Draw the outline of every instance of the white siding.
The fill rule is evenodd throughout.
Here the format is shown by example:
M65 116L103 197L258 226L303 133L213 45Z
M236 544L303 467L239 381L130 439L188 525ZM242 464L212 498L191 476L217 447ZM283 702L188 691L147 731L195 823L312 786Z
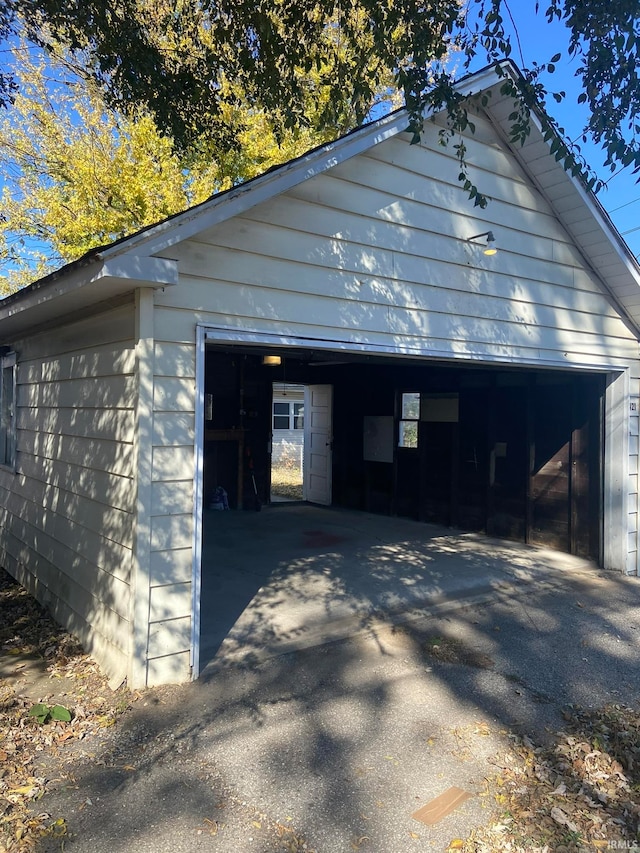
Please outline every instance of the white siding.
M172 247L166 255L179 260L180 285L156 296L155 335L165 357L174 352L182 367L170 383L165 380L157 400L180 399L190 418L195 404L189 397L194 368L187 353L194 347L196 323L331 341L347 346L355 342L388 352L508 364L599 369L624 368L638 361L637 339L539 191L527 179L515 159L504 150L491 126L479 117L477 137L467 140L471 177L491 199L485 211L473 207L457 180L459 170L453 151L439 146L436 126L427 125L423 142L413 147L404 135L387 141L194 238ZM181 515L193 446L184 439L193 424L171 418L171 402L164 402L163 430L175 433L174 471L165 470L171 459L157 456L156 479L179 482ZM628 483L633 510L629 515L629 566L636 560L637 500L635 474ZM467 238L492 229L501 251L489 259ZM186 521L162 540L179 549L186 566ZM637 473L637 457L631 468Z
M470 145L470 157L481 165L474 176L493 199L485 212L474 209L457 182L456 164L449 151L433 151L396 138L298 187L171 250L180 259L181 285L159 298L159 304L187 312L159 318L158 335L182 342L193 341L193 309L201 321L266 331L277 328L288 334L395 347L418 353L502 362L591 366L628 363L637 356L637 344L608 297L584 263L542 197L526 183L517 164L501 152L501 176L493 176L497 147L476 141ZM501 252L489 259L465 239L491 227L496 235Z
M76 634L114 679L124 678L129 650L130 583L133 525L134 480L131 457L134 403L133 305L125 306L11 343L17 353L17 471L0 470L0 563L50 609L56 619Z
M301 479L303 472L303 459L304 429L300 427L288 429L274 428L274 415L272 411L271 464L276 465L281 464L293 470L297 469ZM304 390L287 390L285 395L278 388L274 388L273 395L273 403L286 403L292 415L291 407L293 403L304 404Z

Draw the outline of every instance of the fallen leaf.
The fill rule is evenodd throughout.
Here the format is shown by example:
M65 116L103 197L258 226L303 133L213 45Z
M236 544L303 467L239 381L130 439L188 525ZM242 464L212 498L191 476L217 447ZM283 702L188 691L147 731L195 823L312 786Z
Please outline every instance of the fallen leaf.
M219 829L219 825L217 821L205 818L203 822L207 825L206 828L210 835L214 836L217 835Z
M9 789L8 794L17 794L24 795L28 796L36 787L34 784L29 784Z
M74 733L71 731L66 731L64 732L58 736L58 741L61 742L71 739L74 737Z
M572 832L577 832L578 830L577 825L571 821L568 815L560 807L555 807L551 809L551 816L553 820L561 826L565 826Z

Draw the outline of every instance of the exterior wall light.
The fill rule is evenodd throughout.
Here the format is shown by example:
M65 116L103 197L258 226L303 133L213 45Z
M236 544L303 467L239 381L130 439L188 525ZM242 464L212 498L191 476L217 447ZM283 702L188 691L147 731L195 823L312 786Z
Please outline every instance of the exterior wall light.
M282 362L281 356L276 355L264 355L262 358L262 366L280 366Z
M495 255L498 251L493 231L489 230L489 231L475 235L467 239L467 242L472 242L486 236L486 244L483 248L483 254L490 256Z

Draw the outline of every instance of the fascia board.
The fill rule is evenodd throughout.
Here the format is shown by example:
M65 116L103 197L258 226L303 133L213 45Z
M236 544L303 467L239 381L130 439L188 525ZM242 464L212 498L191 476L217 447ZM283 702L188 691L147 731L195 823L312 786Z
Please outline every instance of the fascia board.
M123 243L109 247L102 253L107 257L132 251L152 255L162 251L234 216L240 215L256 205L286 191L315 176L324 172L387 139L407 130L408 118L405 110L388 115L374 124L314 151L307 155L278 167L225 193L213 197L200 205L131 237Z
M33 327L53 321L94 304L110 300L141 287L160 288L177 285L178 279L177 262L167 259L130 256L105 261L99 256L93 257L91 263L37 282L24 291L18 291L13 298L9 297L0 304L0 339L6 340L8 335L14 335Z

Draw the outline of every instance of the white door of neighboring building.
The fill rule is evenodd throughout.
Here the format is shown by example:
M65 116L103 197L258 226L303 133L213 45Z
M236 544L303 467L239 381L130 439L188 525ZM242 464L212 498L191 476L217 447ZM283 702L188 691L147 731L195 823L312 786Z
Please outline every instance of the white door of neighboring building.
M307 385L305 389L304 420L304 478L303 495L305 501L326 505L331 505L332 469L332 393L333 389L331 385Z

